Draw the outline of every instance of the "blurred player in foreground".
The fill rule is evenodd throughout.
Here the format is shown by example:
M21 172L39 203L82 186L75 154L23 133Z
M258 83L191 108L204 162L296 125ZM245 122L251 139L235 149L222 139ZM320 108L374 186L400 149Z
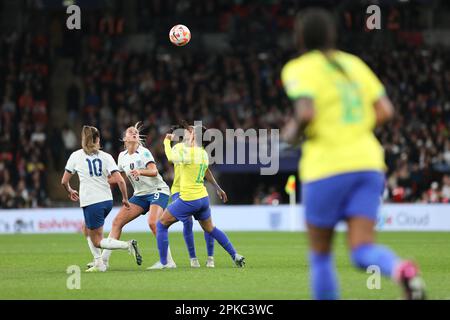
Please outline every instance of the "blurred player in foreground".
M170 143L174 138L172 134L167 134L164 144L169 146L166 150L168 159L175 164L180 164L180 195L177 200L170 204L161 217L157 224L157 238L160 260L150 269L166 269L168 264L167 255L167 249L169 244L168 235L168 229L171 225L179 220L183 222L193 216L198 221L204 231L208 232L230 255L234 262L238 267L242 267L246 264L244 257L238 254L231 243L226 234L214 226L211 217L211 212L209 204L209 197L206 189L204 185L204 177L209 164L208 155L202 145L202 140L204 128L197 126L185 130L185 141L178 153L173 153L170 147Z
M190 217L184 221L183 234L189 253L191 267L196 268L201 267L196 254L193 231L193 221L192 217ZM172 202L176 201L179 197L180 187L180 183L181 163L174 163L174 177L171 189ZM213 268L215 267L214 258L214 239L206 230L204 233L204 237L206 244L208 257L207 258L206 267ZM208 168L205 174L205 178L214 186L219 197L224 203L228 200L226 193L220 187L212 173ZM171 147L171 141L169 141L164 143L165 151L168 160L171 153L179 153L183 148L184 140ZM172 127L172 133L179 130L183 130L183 128L187 128L187 123L183 122L183 125ZM182 136L185 140L186 137Z
M410 261L402 260L388 248L374 243L376 218L384 185L384 155L382 147L373 133L373 128L392 118L393 108L380 81L364 62L357 57L335 49L336 31L332 17L322 9L309 9L297 17L295 28L295 39L303 54L287 63L282 70L282 79L287 95L294 103L295 115L285 126L282 135L287 142L298 143L303 129L306 137L299 168L302 185L302 193L310 244L310 274L314 299L339 299L339 289L331 249L335 225L345 219L348 229L347 234L353 265L364 270L370 266L378 266L383 275L391 278L402 286L406 299L425 299L424 285L416 265Z
M113 199L109 182L112 183L117 183L122 194L122 202L125 208L130 208L127 196L126 185L112 156L109 154L100 150L100 135L97 128L89 126L84 126L82 130L82 148L72 153L67 162L61 183L65 188L69 194L69 198L73 201L80 201L80 206L83 210L89 247L94 257L94 265L89 268L86 272L104 272L107 268L102 259L100 248L113 250L118 249L128 250L133 256L139 265L141 258L138 249L136 240L125 241L121 241L109 238L103 240L103 230L104 220L112 209ZM80 181L80 193L71 188L69 181L76 172Z

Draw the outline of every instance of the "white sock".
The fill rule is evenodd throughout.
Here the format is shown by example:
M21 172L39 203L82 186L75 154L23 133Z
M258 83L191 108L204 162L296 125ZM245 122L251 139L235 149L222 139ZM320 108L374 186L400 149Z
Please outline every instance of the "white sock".
M86 238L91 252L95 260L101 258L102 253L100 248L95 247L90 237L88 235Z
M102 260L105 262L103 263L108 263L112 252L112 250L104 249L102 252Z
M105 265L105 263L103 261L101 256L97 258L95 258L95 266L98 267L104 267Z
M114 250L118 249L122 249L125 250L129 248L129 246L128 242L118 240L110 238L106 238L108 239L102 239L100 243L101 248L106 249Z
M170 247L168 247L167 256L167 262L170 263L174 263L174 261L172 257Z

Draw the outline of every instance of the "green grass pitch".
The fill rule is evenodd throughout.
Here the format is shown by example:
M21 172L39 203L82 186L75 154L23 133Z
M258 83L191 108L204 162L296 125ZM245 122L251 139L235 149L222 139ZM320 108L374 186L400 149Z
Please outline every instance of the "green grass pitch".
M117 251L111 255L111 269L107 273L81 274L81 289L69 290L66 286L68 275L65 270L71 265L79 265L82 269L91 258L85 239L79 234L27 235L0 235L0 299L277 299L310 299L307 260L307 244L305 233L257 232L229 232L228 234L238 251L246 257L247 265L243 270L234 267L230 258L216 242L216 269L208 269L204 266L206 257L205 242L201 233L195 233L197 254L203 267L191 270L182 233L169 233L172 252L178 268L173 270L146 271L157 259L156 239L149 233L123 233L123 240L134 238L138 240L144 260L143 266L137 266L127 252ZM395 249L401 256L411 258L420 263L430 299L450 299L450 233L403 233L379 233L379 241ZM343 299L399 299L400 289L386 278L381 279L381 290L368 290L366 284L369 274L354 269L350 264L344 234L338 234L335 242L336 260Z

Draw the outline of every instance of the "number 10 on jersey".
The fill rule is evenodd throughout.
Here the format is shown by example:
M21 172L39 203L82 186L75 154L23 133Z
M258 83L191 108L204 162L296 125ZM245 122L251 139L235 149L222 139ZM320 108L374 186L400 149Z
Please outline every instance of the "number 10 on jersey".
M91 160L90 159L86 159L89 169L89 173L91 177L95 175L96 176L101 176L102 174L102 161L99 159L94 159L91 163Z

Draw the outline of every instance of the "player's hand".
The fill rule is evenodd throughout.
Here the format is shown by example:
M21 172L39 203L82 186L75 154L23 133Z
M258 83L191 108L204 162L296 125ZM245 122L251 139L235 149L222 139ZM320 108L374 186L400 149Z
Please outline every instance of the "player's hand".
M130 171L130 175L135 179L138 179L140 175L140 171L137 169L133 169L135 170Z
M228 200L228 198L226 192L220 188L216 190L218 197L224 202L222 203L226 203Z
M123 199L122 201L122 205L127 209L130 209L130 204L128 200L127 199Z
M69 192L68 196L71 200L75 202L79 201L79 196L77 191L72 189Z
M171 141L173 141L175 135L171 133L168 134L167 133L165 138Z

